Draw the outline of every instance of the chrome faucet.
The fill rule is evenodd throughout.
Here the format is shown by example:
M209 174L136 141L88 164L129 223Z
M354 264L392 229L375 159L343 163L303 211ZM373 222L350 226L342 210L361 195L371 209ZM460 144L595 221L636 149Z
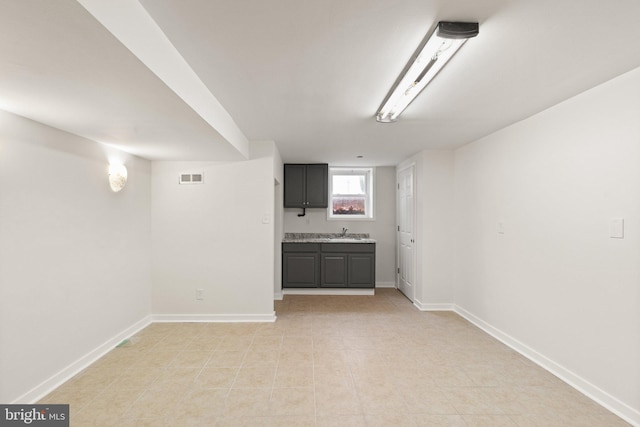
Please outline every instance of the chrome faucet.
M348 229L343 227L342 230L341 235L340 233L341 237L345 237L346 235L346 231L347 233Z

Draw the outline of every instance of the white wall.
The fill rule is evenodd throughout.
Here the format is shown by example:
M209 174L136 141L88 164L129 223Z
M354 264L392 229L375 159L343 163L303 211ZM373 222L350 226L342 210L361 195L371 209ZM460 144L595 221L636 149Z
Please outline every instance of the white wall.
M537 115L460 149L455 154L456 255L455 302L464 312L535 353L551 367L588 393L640 426L640 69L636 69ZM625 239L609 238L609 225L612 218L625 218ZM504 224L504 236L497 233L498 221Z
M0 402L32 401L65 378L71 372L64 370L135 324L144 320L150 313L150 166L148 162L107 148L96 143L5 112L0 113ZM129 182L119 194L109 189L107 174L109 158L120 158L128 168Z
M415 216L416 220L414 233L416 258L415 275L415 305L423 310L436 309L451 309L453 299L453 209L453 175L454 155L452 151L438 150L424 150L396 167L398 171L410 165L414 165L415 181L414 198L416 206Z
M343 227L348 228L348 233L369 233L371 238L376 239L376 281L379 286L395 286L395 257L396 235L395 231L396 223L395 214L396 180L394 167L375 167L375 221L357 221L327 220L327 209L307 209L304 217L296 216L303 211L299 209L284 209L284 231L290 233L339 233Z
M283 296L282 291L282 273L281 264L282 260L281 243L284 236L283 199L283 188L284 170L282 158L274 141L268 140L264 141L252 141L250 145L250 159L271 158L273 162L274 190L274 210L273 214L274 234L274 279L273 288L274 299L281 300Z
M187 319L230 320L273 320L274 276L274 160L271 156L240 162L219 164L208 162L152 162L152 224L153 291L152 304L154 316L167 320ZM204 172L204 185L178 185L179 173ZM204 300L196 300L196 289L204 289ZM268 223L262 223L266 215Z

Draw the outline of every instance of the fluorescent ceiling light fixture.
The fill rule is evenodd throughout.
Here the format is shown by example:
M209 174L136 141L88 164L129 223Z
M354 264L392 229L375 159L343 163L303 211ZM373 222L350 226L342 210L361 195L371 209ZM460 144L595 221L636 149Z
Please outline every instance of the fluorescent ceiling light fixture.
M439 22L435 30L419 47L386 97L376 115L376 121L386 123L394 122L402 112L429 83L465 42L468 38L475 37L480 29L478 23L460 22Z

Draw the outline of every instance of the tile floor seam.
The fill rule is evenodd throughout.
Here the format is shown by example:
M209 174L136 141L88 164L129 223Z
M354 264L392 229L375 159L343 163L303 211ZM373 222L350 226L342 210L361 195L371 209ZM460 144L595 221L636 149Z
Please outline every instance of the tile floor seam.
M201 367L197 375L194 377L193 382L195 384L198 378L199 378L203 371L206 367L213 357L214 352L216 351L215 348L217 348L219 346L219 342L214 349L210 352L210 355L207 360Z
M280 365L280 356L284 339L281 342L279 346L278 353L278 361L277 361L275 370L272 383L270 395L270 400L274 399L273 398L273 394L275 386L276 378L277 380L278 369Z
M317 405L316 379L315 353L315 341L312 337L311 344L312 366L312 377L313 391L314 413L314 426L317 426L318 422Z
M240 373L241 368L243 363L244 363L244 358L246 357L246 353L245 353L239 367L236 368L236 372L233 380L228 388L226 396L226 398L228 398L234 388L234 386Z

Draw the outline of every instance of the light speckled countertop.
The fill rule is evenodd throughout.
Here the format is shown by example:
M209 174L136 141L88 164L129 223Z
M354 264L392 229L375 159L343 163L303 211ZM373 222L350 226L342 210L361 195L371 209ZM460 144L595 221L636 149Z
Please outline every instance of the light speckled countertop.
M376 243L376 240L369 238L369 233L348 233L344 236L339 233L285 233L283 243Z

